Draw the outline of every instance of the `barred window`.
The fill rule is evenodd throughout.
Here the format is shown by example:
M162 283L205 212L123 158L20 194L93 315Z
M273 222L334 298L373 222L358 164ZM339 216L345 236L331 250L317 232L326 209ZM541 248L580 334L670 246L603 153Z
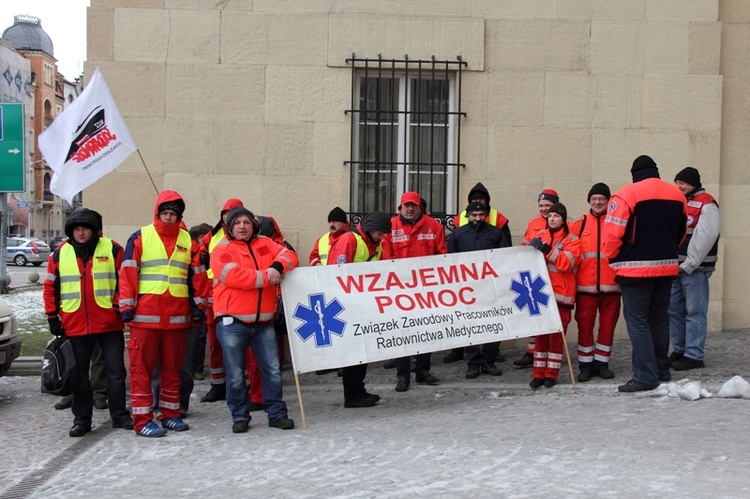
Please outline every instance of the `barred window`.
M452 218L455 208L455 196L458 186L460 159L460 118L463 114L460 107L461 70L465 63L459 57L456 61L416 60L359 59L354 56L346 61L351 64L353 81L351 119L351 148L350 161L346 162L350 167L350 210L355 217L377 210L395 214L402 192L415 190L425 199L429 213L445 222Z

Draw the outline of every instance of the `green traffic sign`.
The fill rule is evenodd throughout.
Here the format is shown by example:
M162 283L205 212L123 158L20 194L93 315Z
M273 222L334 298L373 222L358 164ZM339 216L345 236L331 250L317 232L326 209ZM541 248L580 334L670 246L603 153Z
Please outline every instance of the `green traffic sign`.
M24 143L24 120L23 103L0 103L0 192L24 192L25 162L26 157Z

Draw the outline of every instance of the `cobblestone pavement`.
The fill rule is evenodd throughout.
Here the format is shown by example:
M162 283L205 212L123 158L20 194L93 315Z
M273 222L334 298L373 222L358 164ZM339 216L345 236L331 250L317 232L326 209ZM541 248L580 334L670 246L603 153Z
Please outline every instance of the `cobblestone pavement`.
M465 362L443 364L444 352L433 353L433 371L442 381L437 387L413 384L407 393L395 393L395 372L373 363L368 370L368 389L384 398L375 408L344 409L341 382L335 373L319 376L311 372L299 376L308 428L304 430L291 369L284 370L285 397L298 428L289 432L267 427L264 414L255 412L249 434L231 434L229 413L224 402L209 404L197 401L208 390L208 381L197 382L188 420L192 430L152 440L136 437L131 431L112 429L107 411L95 411L93 432L77 440L66 435L73 421L70 412L51 408L58 398L40 393L38 377L0 377L0 405L3 463L0 473L0 497L154 497L167 495L186 497L434 497L664 497L747 497L750 491L747 420L749 400L712 398L691 402L644 393L632 395L618 394L615 387L629 379L629 342L617 340L611 365L617 376L614 380L595 379L574 389L565 370L556 388L529 390L530 369L513 369L511 362L522 354L518 349L500 351L509 359L501 364L503 376L464 379ZM714 394L734 374L750 380L745 352L748 329L710 334L705 369L674 374L674 380L696 380Z

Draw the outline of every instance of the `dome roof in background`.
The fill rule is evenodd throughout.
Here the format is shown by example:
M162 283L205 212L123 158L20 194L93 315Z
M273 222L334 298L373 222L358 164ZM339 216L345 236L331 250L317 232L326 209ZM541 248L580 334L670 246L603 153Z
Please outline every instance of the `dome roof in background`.
M11 38L13 47L18 50L33 50L42 51L53 57L54 55L53 43L49 36L42 28L40 19L36 17L27 15L14 16L14 25L6 29L3 33L2 38Z

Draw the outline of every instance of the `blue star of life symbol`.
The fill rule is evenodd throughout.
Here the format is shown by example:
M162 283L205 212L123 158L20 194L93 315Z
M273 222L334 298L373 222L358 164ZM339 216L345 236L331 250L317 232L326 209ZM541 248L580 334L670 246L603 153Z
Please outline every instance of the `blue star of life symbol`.
M540 306L547 306L550 295L541 290L548 284L539 274L533 280L529 270L519 272L520 282L512 278L510 289L518 295L513 301L521 312L527 305L531 316L541 315Z
M345 309L336 298L327 304L325 302L325 297L323 293L318 294L309 295L309 307L302 304L298 303L293 315L294 318L301 320L304 323L294 330L304 342L314 337L316 348L324 347L328 347L332 345L332 334L342 337L346 326L346 322L336 317Z

